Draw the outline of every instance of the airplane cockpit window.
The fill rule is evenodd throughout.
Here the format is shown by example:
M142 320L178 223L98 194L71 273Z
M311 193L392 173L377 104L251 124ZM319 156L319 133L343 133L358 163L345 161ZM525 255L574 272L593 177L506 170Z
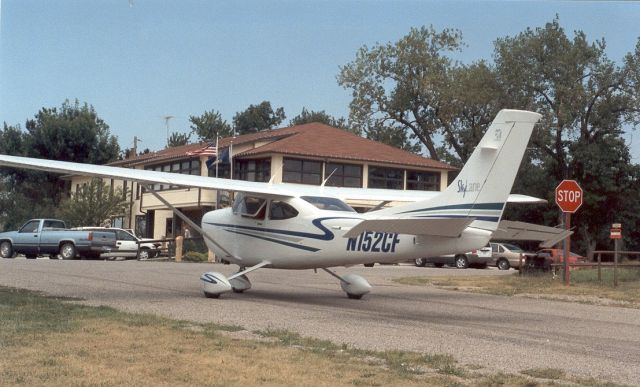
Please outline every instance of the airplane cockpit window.
M269 218L272 220L281 220L293 218L298 215L298 211L293 207L289 204L285 202L272 200L270 205Z
M245 217L250 217L260 219L264 219L266 207L266 199L257 197L243 195L239 195L234 203L233 208L233 214L239 214Z
M323 210L338 211L355 212L355 210L351 207L342 201L336 198L329 197L309 196L303 196L300 198L312 204L316 207Z

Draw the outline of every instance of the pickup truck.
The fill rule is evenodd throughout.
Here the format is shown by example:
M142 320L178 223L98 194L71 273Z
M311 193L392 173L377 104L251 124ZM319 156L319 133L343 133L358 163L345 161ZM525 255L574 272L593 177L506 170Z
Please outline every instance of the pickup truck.
M23 254L30 259L47 255L51 258L55 258L59 255L63 259L73 259L77 257L85 257L90 258L99 257L100 253L108 252L115 246L116 242L114 234L110 232L90 231L81 231L67 230L64 221L53 219L33 219L28 221L17 231L0 233L0 256L4 258L10 258L17 254Z

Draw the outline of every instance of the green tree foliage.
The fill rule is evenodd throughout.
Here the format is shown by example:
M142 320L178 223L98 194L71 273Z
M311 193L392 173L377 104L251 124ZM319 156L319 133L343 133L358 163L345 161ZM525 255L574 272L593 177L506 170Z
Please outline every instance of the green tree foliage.
M104 164L117 159L120 150L116 138L110 134L108 125L98 116L93 107L76 101L72 104L66 100L60 108L42 108L34 117L26 121L26 131L22 131L18 126L9 126L5 124L0 135L0 149L2 153L57 160ZM67 189L65 182L59 175L20 169L2 168L0 172L0 182L7 189L4 193L0 222L7 227L22 224L27 218L40 217L50 217L55 208L66 195Z
M433 136L443 131L437 116L445 101L441 98L441 91L446 89L449 82L449 73L454 63L445 54L461 50L462 44L461 31L449 29L438 32L432 27L414 28L396 43L379 44L370 49L366 45L357 52L355 61L341 67L337 82L345 88L352 89L353 100L350 104L350 119L356 127L394 127L407 130L425 146L430 157L437 160L440 158Z
M326 113L324 110L320 111L307 110L304 106L302 112L289 121L289 126L301 125L303 124L316 122L325 124L333 127L351 131L351 129L348 123L344 117L336 118Z
M190 138L190 134L173 132L170 136L168 140L168 144L167 147L175 147L185 145L189 143Z
M203 141L214 140L219 137L223 138L226 137L231 137L233 134L233 129L221 116L220 112L213 110L205 111L201 116L190 116L189 119L190 120L192 133L196 135L199 141Z
M72 104L66 100L60 108L43 108L35 115L34 119L27 120L26 127L28 135L27 139L26 156L68 161L85 162L95 164L104 164L117 159L120 149L116 137L110 134L109 127L103 120L98 117L93 107L85 103L81 105L77 100Z
M269 101L264 101L257 105L250 105L245 111L236 113L236 114L233 118L233 124L238 135L260 132L262 130L269 130L276 127L286 118L284 110L282 107L278 108L274 111Z
M113 190L100 179L92 179L89 184L81 187L78 192L72 194L59 205L58 216L66 222L69 227L90 226L101 226L107 221L115 217L124 216L127 208L127 201L120 188Z

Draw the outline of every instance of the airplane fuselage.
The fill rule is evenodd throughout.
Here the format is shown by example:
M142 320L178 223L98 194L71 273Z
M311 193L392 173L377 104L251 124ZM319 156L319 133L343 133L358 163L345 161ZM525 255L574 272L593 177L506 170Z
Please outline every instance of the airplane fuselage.
M272 201L265 199L265 212L256 216L243 215L237 208L228 208L209 212L203 217L202 226L205 232L212 236L218 246L207 241L208 246L218 257L244 267L252 266L267 260L273 268L299 269L322 268L337 266L347 266L374 262L383 263L393 263L422 257L464 252L483 247L489 241L491 233L470 227L463 231L463 238L412 235L384 232L364 232L353 238L344 237L345 233L361 221L369 218L368 214L361 214L350 211L336 211L319 209L299 197L282 200L298 211L297 216L285 219L272 219L271 213Z

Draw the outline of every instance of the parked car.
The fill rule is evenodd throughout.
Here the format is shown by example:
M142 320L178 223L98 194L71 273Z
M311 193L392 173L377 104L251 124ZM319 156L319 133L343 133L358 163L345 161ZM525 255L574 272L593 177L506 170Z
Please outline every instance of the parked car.
M524 261L527 256L535 255L535 253L526 252L516 245L507 243L503 243L491 242L490 244L492 251L493 264L501 270L507 270L512 267L518 269L520 266L521 253L523 255L522 260Z
M85 257L89 258L98 257L101 253L110 251L117 243L113 233L99 231L69 230L63 221L55 219L33 219L28 221L17 231L0 233L0 255L4 258L10 258L17 254L24 254L26 258L33 259L39 256L48 256L52 258L72 259L78 257Z
M536 252L537 256L538 255L548 254L548 257L556 264L564 262L564 249L556 249L548 248L546 249L542 249ZM570 252L568 260L568 264L572 264L580 262L584 262L586 261L585 257L584 257L572 252Z
M152 258L158 255L161 243L157 242L147 242L153 240L146 238L139 238L126 229L110 227L78 227L77 230L87 230L108 232L114 234L116 239L115 249L109 253L110 256L125 257L136 257L143 260L145 259Z
M470 267L485 268L492 262L491 249L488 245L480 249L462 254L454 254L432 257L421 258L415 259L415 266L424 266L429 263L434 265L436 267L442 267L446 265L462 269Z

